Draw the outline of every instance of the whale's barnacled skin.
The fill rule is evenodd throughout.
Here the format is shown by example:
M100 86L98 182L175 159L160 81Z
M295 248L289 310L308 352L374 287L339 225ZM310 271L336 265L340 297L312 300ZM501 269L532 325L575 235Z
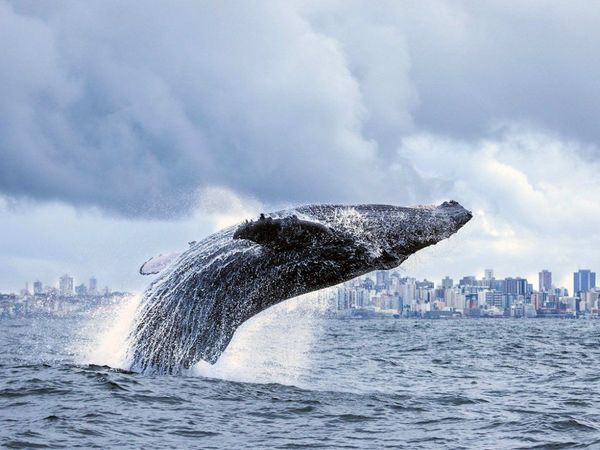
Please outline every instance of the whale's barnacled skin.
M189 249L171 260L146 291L131 332L129 355L133 370L167 373L176 373L202 360L215 363L230 341L235 331L243 322L263 310L286 299L343 282L374 270L395 268L415 252L450 236L470 220L472 214L454 201L435 206L410 208L382 205L311 205L269 214L216 233L199 242L192 242Z

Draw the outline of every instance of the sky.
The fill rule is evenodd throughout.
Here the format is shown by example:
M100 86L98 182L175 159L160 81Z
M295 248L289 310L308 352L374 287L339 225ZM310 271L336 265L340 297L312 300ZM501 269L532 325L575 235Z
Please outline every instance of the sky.
M97 1L0 1L0 291L17 291L37 279L52 286L64 272L83 282L93 275L113 289L141 290L150 280L137 274L140 264L153 255L182 249L222 227L266 211L307 203L382 203L410 205L456 200L475 213L472 221L453 238L412 257L402 267L406 275L440 280L443 276L482 275L485 268L494 268L497 277L522 275L537 286L537 271L551 269L556 285L572 288L571 273L581 267L600 271L599 145L600 89L600 3L586 1L377 1L145 2Z

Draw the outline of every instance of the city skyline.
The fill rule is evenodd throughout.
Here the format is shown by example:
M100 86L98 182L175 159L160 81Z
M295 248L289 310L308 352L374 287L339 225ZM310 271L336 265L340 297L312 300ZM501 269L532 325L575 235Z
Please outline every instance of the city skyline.
M495 279L514 279L531 280L528 284L532 286L532 289L540 292L553 288L557 288L566 289L576 296L579 284L583 286L583 291L588 290L590 286L596 287L596 272L590 269L579 269L571 274L571 284L557 284L552 282L554 274L551 270L545 269L541 269L538 273L535 279L527 276L514 274L502 277L497 274L494 269L487 268L480 271L476 274L454 276L447 274L442 278L437 280L430 276L420 277L424 280L434 282L435 286L445 287L445 282L449 281L453 283L458 280L462 280L467 278L488 280ZM31 285L33 293L40 292L43 287L50 287L56 289L62 293L65 289L71 292L75 292L77 287L84 286L90 291L95 292L98 287L98 279L93 275L87 278L87 286L83 279L72 277L66 273L61 276L52 285L44 285L37 277ZM374 271L356 278L362 278L371 276L380 277L384 274L401 273L406 277L415 278L420 278L409 274L401 265L400 267L384 271ZM7 290L0 287L0 293L15 293L29 290L30 282L26 281L24 286L16 291ZM63 288L63 279L67 284L70 283L70 288ZM587 277L585 282L581 281L582 274ZM546 283L545 289L542 289L542 282ZM108 289L108 286L103 286L104 290Z
M89 293L93 295L97 294L101 289L105 291L108 290L108 285L99 287L97 278L93 275L89 277L85 280L73 277L66 273L61 276L53 283L49 284L45 284L37 277L33 283L26 281L24 286L20 289L18 291L12 292L0 288L0 293L14 293L18 292L22 293L26 291L32 294L39 294L49 289L56 290L62 295L73 295L78 292L78 288L85 287L85 294Z
M484 277L464 276L458 281L446 276L438 283L425 279L420 281L412 277L403 276L397 271L380 271L356 278L336 287L333 299L333 308L336 318L370 318L386 316L421 318L449 318L466 317L475 318L488 317L497 318L502 317L553 318L600 317L600 289L595 286L595 273L588 270L580 270L573 273L573 292L566 288L553 286L550 282L552 275L546 268L539 272L540 289L536 290L533 282L521 277L496 278L492 269L485 269Z

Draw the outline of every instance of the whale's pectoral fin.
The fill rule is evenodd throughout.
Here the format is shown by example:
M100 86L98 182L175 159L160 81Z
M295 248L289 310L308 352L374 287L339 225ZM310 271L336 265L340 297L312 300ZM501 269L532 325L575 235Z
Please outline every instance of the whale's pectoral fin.
M174 252L163 255L161 254L155 257L151 258L142 264L139 270L139 274L146 275L157 274L161 271L168 265L176 258L180 255L180 253Z
M325 239L332 236L333 232L327 227L317 222L302 220L294 215L283 218L274 218L266 217L261 213L260 219L253 221L247 221L238 227L233 236L234 239L247 239L274 250L292 250L317 245Z

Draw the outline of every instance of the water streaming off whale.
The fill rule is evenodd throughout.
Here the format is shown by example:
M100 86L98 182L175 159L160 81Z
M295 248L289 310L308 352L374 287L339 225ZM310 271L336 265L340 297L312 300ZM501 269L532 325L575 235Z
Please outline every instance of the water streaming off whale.
M254 316L239 327L227 348L214 365L202 360L185 372L188 375L199 376L244 382L253 382L278 383L287 385L298 384L300 377L304 376L312 370L309 354L315 340L319 339L328 306L327 299L331 298L332 292L326 289L300 296L274 306ZM142 295L133 295L118 304L96 311L79 331L80 334L69 349L76 357L79 364L89 364L127 370L131 367L130 355L128 355L129 335Z
M446 202L436 207L407 208L384 205L314 205L273 213L214 234L199 242L193 242L188 250L177 256L162 270L144 294L134 320L129 338L130 345L127 356L133 370L157 373L177 373L190 368L201 360L214 364L229 344L237 328L253 316L282 301L345 281L376 269L389 269L397 266L413 253L452 235L471 219L471 213L455 202Z

